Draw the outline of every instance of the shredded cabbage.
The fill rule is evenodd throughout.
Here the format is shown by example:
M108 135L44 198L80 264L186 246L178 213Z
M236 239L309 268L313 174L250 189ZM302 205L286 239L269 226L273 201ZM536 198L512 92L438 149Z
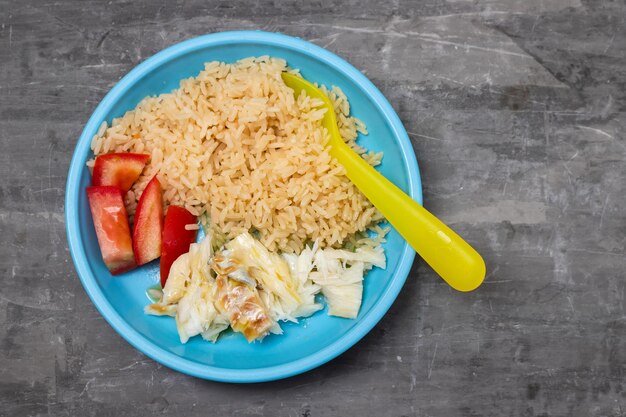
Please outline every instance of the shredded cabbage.
M282 334L279 322L286 321L298 322L298 318L307 317L324 308L314 300L320 292L325 296L329 315L353 319L357 317L362 300L364 274L374 266L386 268L385 253L380 245L375 247L364 246L352 251L337 249L320 249L317 243L304 249L299 255L285 253L281 255L270 252L258 241L247 233L241 234L214 253L215 243L213 234L209 233L201 243L191 245L188 253L182 255L173 263L160 302L146 306L145 311L149 314L174 316L181 342L186 343L192 336L199 335L214 343L221 332L230 327L244 334L249 341L262 338L268 333Z

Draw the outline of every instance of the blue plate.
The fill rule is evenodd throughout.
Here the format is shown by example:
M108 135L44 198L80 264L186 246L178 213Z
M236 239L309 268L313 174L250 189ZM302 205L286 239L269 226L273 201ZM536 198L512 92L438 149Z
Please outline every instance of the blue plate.
M90 184L90 175L85 163L91 156L90 143L101 123L122 115L146 96L168 92L178 87L181 79L197 75L205 62L216 60L231 62L250 56L268 55L285 59L291 67L299 68L306 79L323 84L339 86L349 98L353 113L365 122L370 133L361 139L361 143L375 151L383 151L385 155L379 170L421 204L421 183L416 158L407 134L394 110L376 87L361 73L341 58L309 42L280 34L255 31L242 31L211 34L188 40L163 50L136 67L107 94L90 118L78 141L70 167L66 189L65 214L69 246L77 272L88 295L109 324L133 346L160 363L187 374L211 380L233 382L258 382L283 378L307 371L334 358L352 346L371 330L387 311L403 286L413 261L415 253L396 231L392 230L384 247L387 258L387 270L374 269L365 278L362 308L356 320L328 317L326 309L297 324L283 324L284 335L270 335L259 343L248 344L240 334L230 332L222 336L215 345L196 337L185 344L180 344L173 318L148 316L143 313L144 306L149 303L145 294L146 288L158 282L158 261L117 277L112 277L102 261L84 188Z

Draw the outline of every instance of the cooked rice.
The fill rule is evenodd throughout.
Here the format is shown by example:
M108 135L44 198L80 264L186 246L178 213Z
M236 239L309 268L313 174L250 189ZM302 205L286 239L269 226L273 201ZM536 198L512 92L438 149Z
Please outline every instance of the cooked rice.
M197 77L182 80L179 89L154 97L146 97L136 107L120 118L114 119L110 127L103 125L93 139L92 148L95 155L113 152L134 152L151 154L150 161L140 178L126 196L127 211L133 216L140 195L150 179L157 173L164 190L164 203L182 205L196 215L206 214L213 229L230 239L245 231L256 231L261 242L270 250L299 252L307 241L318 241L321 247L342 245L345 240L366 229L381 219L381 215L344 175L344 170L329 154L327 146L328 134L321 124L324 111L319 108L320 102L302 94L295 100L292 90L283 83L280 72L288 70L285 60L266 57L244 59L234 64L209 62ZM365 125L350 114L348 99L338 87L322 88L333 102L342 138L372 165L379 164L383 154L370 153L355 143L358 133L367 133Z

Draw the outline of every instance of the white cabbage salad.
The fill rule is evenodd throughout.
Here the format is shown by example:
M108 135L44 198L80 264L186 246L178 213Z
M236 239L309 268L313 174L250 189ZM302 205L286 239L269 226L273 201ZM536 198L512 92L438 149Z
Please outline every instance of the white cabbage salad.
M351 319L356 319L361 305L364 276L373 266L386 269L386 258L381 244L387 231L376 227L377 239L364 238L357 242L355 251L345 249L319 248L317 243L305 247L300 254L271 252L249 233L244 233L216 248L218 239L209 231L201 242L192 244L188 253L183 254L173 263L166 283L158 302L146 306L145 310L147 314L174 316L181 342L186 343L191 337L199 335L207 341L215 342L223 331L230 327L236 332L240 332L250 342L261 339L270 333L281 334L280 321L298 322L299 318L308 317L324 307L315 300L316 294L323 294L327 303L329 315Z

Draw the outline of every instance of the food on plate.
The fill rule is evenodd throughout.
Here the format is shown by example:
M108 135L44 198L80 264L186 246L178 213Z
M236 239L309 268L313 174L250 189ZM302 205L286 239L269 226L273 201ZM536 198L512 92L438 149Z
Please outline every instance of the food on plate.
M142 265L160 257L162 248L163 220L163 207L161 185L156 175L147 185L139 200L135 214L133 236L133 248L135 259L137 265Z
M216 290L216 294L215 303L221 313L226 315L231 326L234 331L241 332L249 342L262 337L271 329L272 322L266 309L255 287L244 284L225 275L218 275L215 280Z
M121 189L123 193L127 192L140 176L149 158L148 154L126 153L113 153L97 156L93 167L92 184L96 186L115 186Z
M171 265L181 255L187 252L191 244L195 241L197 228L197 218L186 209L175 205L170 205L166 215L163 230L163 239L161 252L160 269L160 273L161 285L164 286L168 277Z
M248 341L258 340L270 333L281 334L280 322L285 321L297 322L299 318L307 317L324 308L314 297L319 293L323 293L329 306L329 314L347 318L356 318L361 304L363 274L374 266L385 268L385 256L379 239L362 238L356 252L329 248L323 249L318 245L308 246L298 255L287 253L280 255L271 252L249 233L243 233L214 252L215 238L210 232L201 242L192 244L188 253L182 255L173 263L160 300L147 306L145 310L148 314L174 316L181 341L185 343L189 338L199 334L207 341L215 341L221 332L230 326L234 331L242 333ZM380 237L386 232L379 228Z
M169 93L144 98L133 110L101 127L91 144L96 159L87 165L98 165L98 160L111 154L146 154L150 157L125 196L126 209L135 223L135 255L138 264L155 257L157 244L158 216L156 208L159 188L167 211L162 228L160 271L162 291L159 298L144 309L148 314L173 316L182 344L197 335L213 343L229 327L251 341L260 340L271 333L282 334L281 323L310 316L324 307L318 295L324 295L330 315L355 319L361 306L364 276L373 267L386 268L386 260L382 245L387 230L378 226L383 217L346 177L344 169L329 155L328 134L321 122L325 111L320 100L294 93L282 80L281 72L291 70L283 59L261 57L244 59L232 64L209 62L196 77L182 80L179 88ZM368 133L363 122L351 116L348 100L338 88L322 88L333 103L341 137L371 165L380 164L383 154L369 152L356 143L358 133ZM200 227L206 236L198 243L193 243Z
M93 166L92 182L94 185L87 187L87 194L100 249L105 264L114 276L149 262L160 256L163 224L163 201L160 183L156 176L150 181L139 201L136 211L136 216L131 238L129 219L124 201L124 196L139 176L150 155L116 153L98 156L95 161L91 161Z
M119 188L112 186L89 186L86 191L97 237L101 253L105 264L112 274L116 275L129 270L135 266L130 230L122 194Z
M183 207L170 205L164 220L163 200L161 184L156 174L143 190L136 208L132 238L126 231L129 227L129 221L123 199L124 190L116 186L90 186L87 190L103 260L114 275L145 264L160 257L160 265L161 287L165 285L172 263L181 255L187 252L191 244L195 239L198 226L196 217ZM126 261L130 256L134 258L134 262ZM121 266L116 264L121 261Z
M373 247L361 246L354 252L343 250L328 249L316 252L313 263L316 270L310 273L310 279L321 287L321 291L324 295L329 307L329 314L349 318L356 318L361 304L362 290L362 280L365 272L373 266L385 269L386 265L386 259L381 246Z
M284 60L267 57L244 59L233 64L210 61L196 77L182 80L178 89L171 92L145 98L132 110L112 121L111 126L103 125L92 141L92 150L96 156L113 152L149 153L152 157L140 177L127 195L128 211L132 216L142 191L153 176L158 173L162 186L165 203L183 206L196 216L207 213L205 226L229 239L254 228L259 239L269 250L294 253L300 253L306 242L317 241L321 247L340 247L354 234L381 220L381 215L343 174L344 170L330 155L326 147L327 135L320 123L325 110L319 108L320 103L303 94L294 99L293 91L282 81L281 72L290 70ZM334 104L342 137L368 161L375 165L381 161L382 155L369 152L356 144L357 132L366 133L365 124L350 115L350 107L347 98L337 87L326 91Z

